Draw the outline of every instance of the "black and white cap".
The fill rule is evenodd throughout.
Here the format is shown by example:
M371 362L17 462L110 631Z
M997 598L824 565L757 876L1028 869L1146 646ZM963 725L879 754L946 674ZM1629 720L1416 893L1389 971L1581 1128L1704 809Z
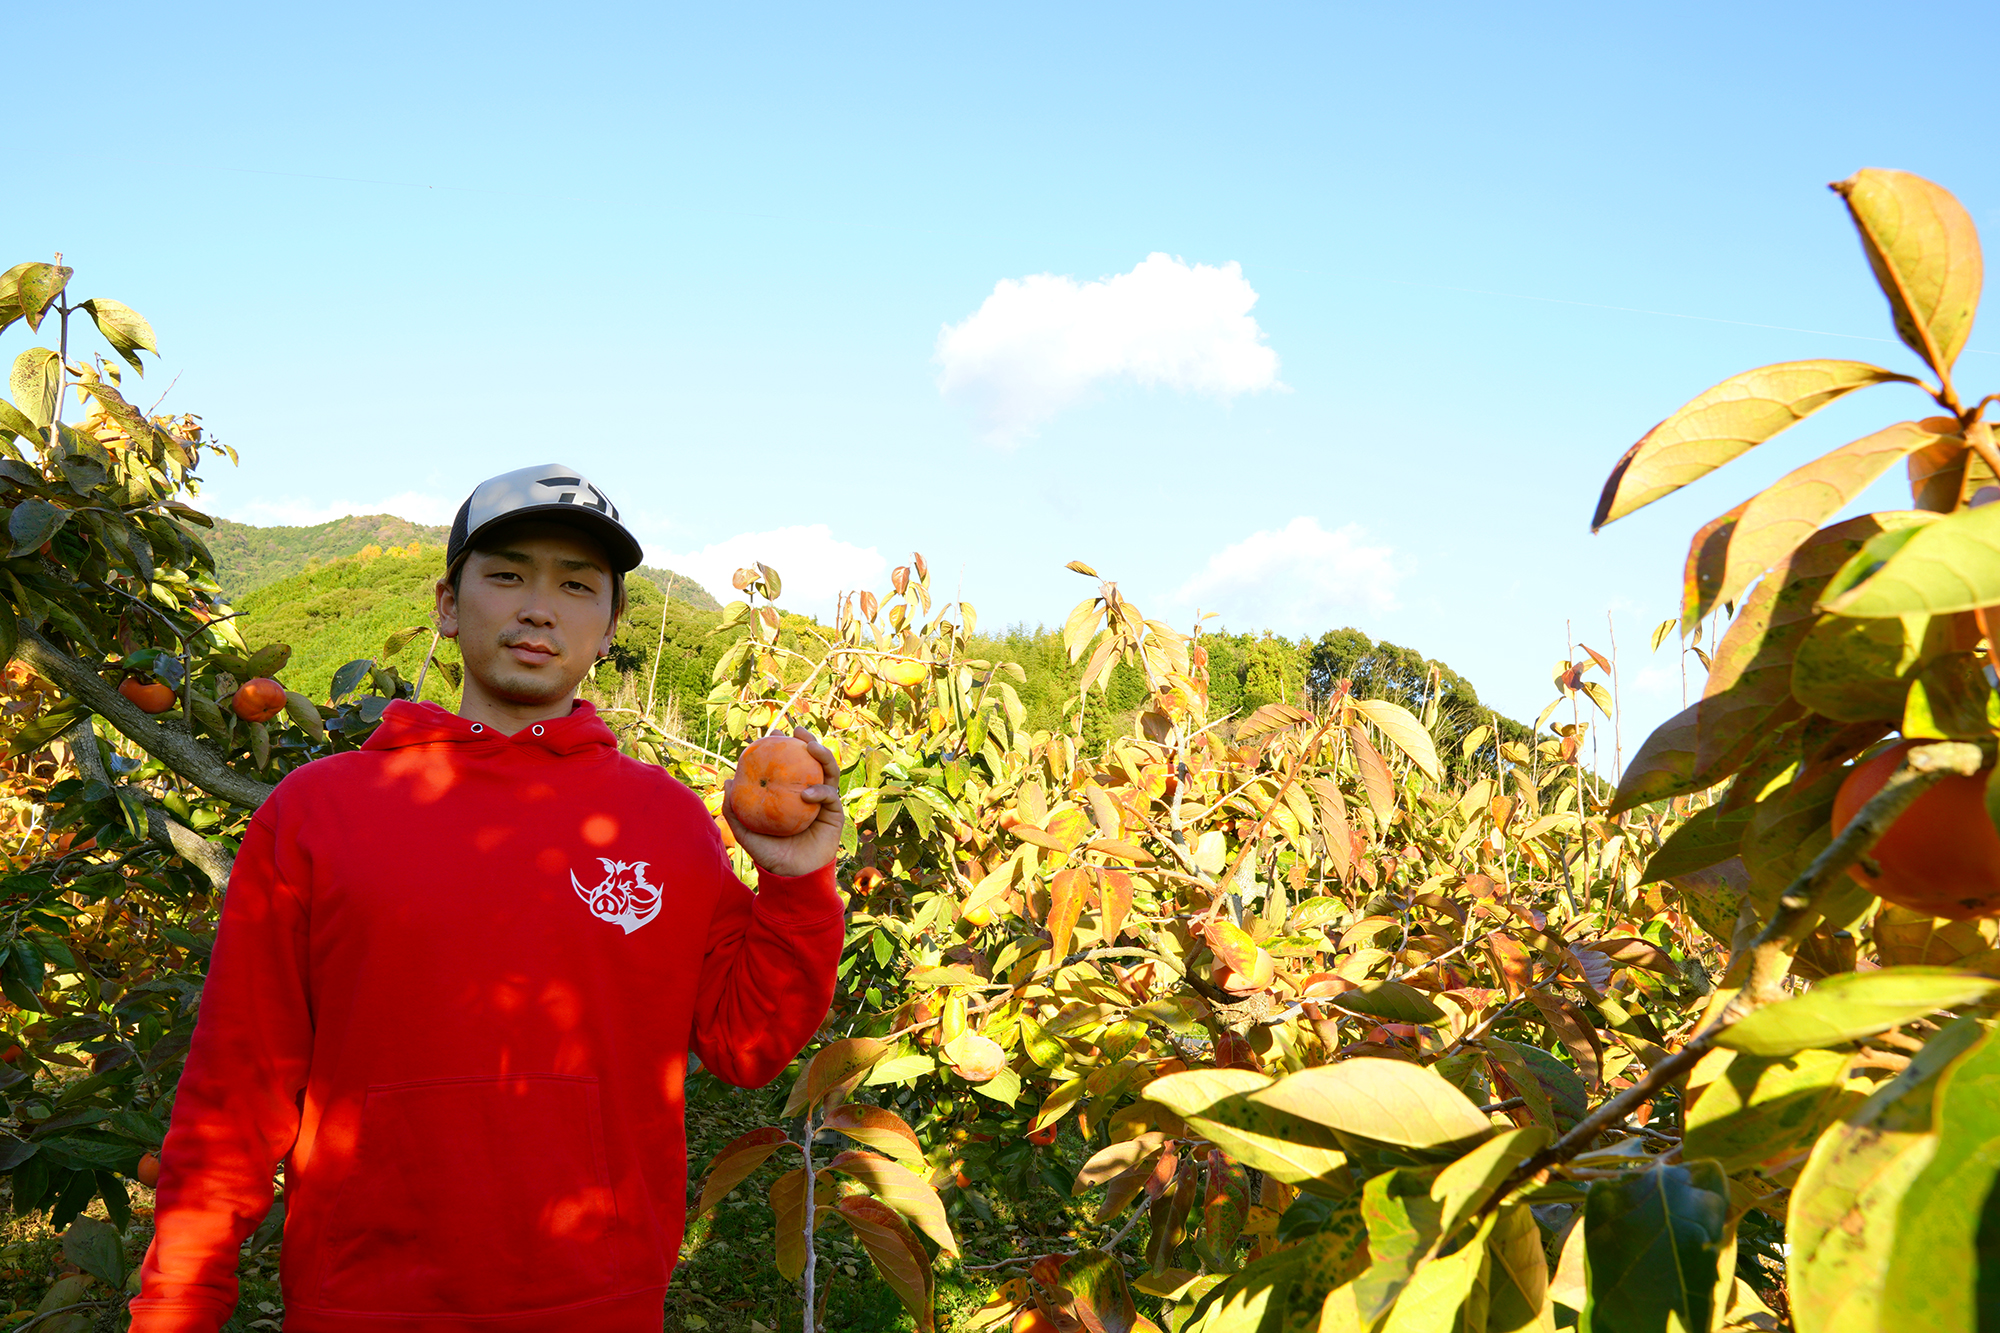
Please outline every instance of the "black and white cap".
M617 572L624 573L641 564L644 556L638 542L620 521L617 509L603 492L573 469L559 464L545 464L516 470L483 481L459 508L448 539L447 566L455 564L481 532L496 524L534 517L572 524L591 532L603 545Z

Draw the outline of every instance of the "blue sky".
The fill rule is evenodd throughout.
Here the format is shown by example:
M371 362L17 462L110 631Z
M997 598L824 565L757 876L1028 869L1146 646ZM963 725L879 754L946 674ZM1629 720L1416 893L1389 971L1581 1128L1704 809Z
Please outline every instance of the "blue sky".
M1601 650L1614 614L1626 698L1625 753L1681 699L1671 650L1649 654L1691 531L1812 453L1924 408L1907 388L1861 394L1707 481L1591 537L1587 519L1610 464L1657 419L1726 374L1775 360L1847 355L1908 369L1830 182L1866 165L1912 169L1952 188L1989 233L2000 220L1991 80L1927 77L1996 37L1991 7L1933 5L1922 28L1884 29L1879 9L1829 5L1075 7L205 6L11 14L9 46L65 71L66 101L18 117L4 264L65 251L79 295L115 295L152 320L164 351L141 400L180 377L165 407L200 412L244 462L211 470L207 503L250 522L305 522L382 508L435 523L485 474L554 458L581 468L615 497L655 558L712 580L749 554L779 566L805 609L920 550L988 625L1059 620L1088 587L1062 564L1088 559L1153 615L1310 635L1348 623L1453 663L1499 708L1526 719L1541 709L1568 625ZM2000 330L1976 328L1959 377L1984 392L2000 374ZM35 123L48 129L46 174L26 172ZM1892 478L1863 498L1866 509L1907 503Z

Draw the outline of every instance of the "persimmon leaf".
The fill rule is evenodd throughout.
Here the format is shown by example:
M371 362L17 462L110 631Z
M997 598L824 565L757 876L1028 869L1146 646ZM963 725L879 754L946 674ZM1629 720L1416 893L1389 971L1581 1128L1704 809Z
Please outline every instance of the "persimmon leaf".
M1974 222L1951 193L1920 177L1899 170L1865 169L1831 187L1845 200L1878 283L1889 303L1898 336L1938 374L1947 375L1969 336L1981 290L1983 263Z

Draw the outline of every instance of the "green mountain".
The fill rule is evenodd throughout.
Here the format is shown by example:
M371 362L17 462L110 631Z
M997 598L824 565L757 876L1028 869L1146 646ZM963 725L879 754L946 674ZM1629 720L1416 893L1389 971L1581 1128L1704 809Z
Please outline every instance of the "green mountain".
M378 549L407 548L412 541L432 550L440 567L449 529L418 524L386 514L346 517L311 526L255 526L218 518L205 538L216 561L218 580L228 596L236 600L309 567L355 555L371 545Z
M313 526L255 526L218 518L205 538L216 561L218 580L232 603L288 577L375 548L375 554L399 551L425 559L433 579L441 569L449 528L417 524L393 515L349 516ZM672 571L642 566L633 575L648 579L673 599L706 610L720 610L720 603L694 580Z

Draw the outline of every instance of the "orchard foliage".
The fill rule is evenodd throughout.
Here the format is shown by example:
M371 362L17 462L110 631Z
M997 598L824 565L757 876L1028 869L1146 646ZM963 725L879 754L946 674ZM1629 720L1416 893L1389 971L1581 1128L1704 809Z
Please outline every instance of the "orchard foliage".
M778 571L745 568L717 626L702 745L637 705L607 711L630 751L671 767L717 811L736 754L755 737L807 724L840 754L850 932L834 1009L774 1117L708 1161L693 1208L704 1213L772 1167L778 1269L801 1286L808 1330L825 1307L817 1233L850 1236L922 1330L933 1327L940 1267L986 1278L991 1299L957 1325L1224 1333L1510 1333L1514 1330L1971 1330L1990 1321L2000 1047L1992 1031L2000 961L1991 902L1948 921L1883 902L1846 873L1931 785L1992 770L1999 725L1985 612L2000 605L2000 464L1984 414L1950 379L1979 292L1977 239L1951 196L1913 176L1868 171L1840 186L1901 335L1933 379L1850 362L1796 362L1732 378L1665 420L1620 460L1598 510L1600 526L1700 477L1844 394L1885 382L1916 386L1945 414L1890 427L1805 466L1702 529L1689 552L1681 626L1729 617L1701 701L1646 742L1614 790L1584 768L1592 719L1611 712L1610 661L1586 646L1556 667L1554 701L1532 729L1480 716L1450 678L1398 650L1329 634L1305 656L1300 684L1246 707L1252 670L1288 670L1149 617L1097 571L1061 630L1075 695L1030 717L1023 668L993 655L969 603L936 599L923 558L895 570L888 590L847 593L829 626L782 614ZM297 763L357 741L408 683L370 658L343 667L326 704L304 699L261 732L232 720L231 691L287 654L233 636L191 508L200 427L125 406L112 365L75 362L61 339L17 361L0 588L14 608L9 809L32 833L4 883L7 1062L0 1155L17 1207L65 1224L98 1195L122 1227L126 1180L168 1116L230 838L272 782ZM63 297L66 271L26 265L0 291L32 324L85 311L136 365L136 315ZM1921 742L1836 835L1831 804L1856 763L1897 737ZM1820 526L1895 462L1909 469L1913 508ZM114 689L127 673L171 684L180 707L148 717ZM1035 1198L1076 1210L1066 1234L1024 1221ZM70 1235L104 1283L121 1276L81 1222ZM74 389L89 413L71 426L54 409Z

